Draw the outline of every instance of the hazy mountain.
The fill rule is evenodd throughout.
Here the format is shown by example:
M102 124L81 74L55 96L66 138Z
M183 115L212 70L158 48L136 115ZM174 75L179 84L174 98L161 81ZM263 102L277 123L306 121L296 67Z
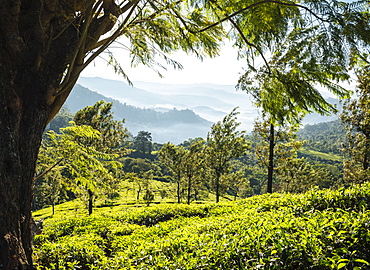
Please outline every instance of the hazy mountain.
M83 108L91 105L103 99L107 102L113 102L113 106L112 111L114 112L117 119L121 119L125 118L125 125L134 136L141 130L152 132L153 142L165 142L170 141L174 143L180 143L189 138L202 137L206 137L207 133L213 123L202 118L189 109L180 110L176 109L166 110L165 112L161 112L148 108L140 108L126 104L112 98L107 97L91 90L78 84L77 84L68 98L66 104L70 110L74 113Z
M78 83L92 90L104 95L115 99L121 102L142 108L148 108L153 109L159 112L166 112L174 108L191 110L201 117L209 121L214 122L219 121L235 107L239 107L240 114L238 120L242 123L241 128L250 132L253 127L254 121L258 115L258 111L252 104L251 97L244 92L236 91L234 86L230 85L202 84L167 84L140 82L135 82L133 87L122 81L117 81L94 77L83 77L79 79ZM337 119L337 116L322 116L315 113L309 115L304 119L303 124L313 124ZM331 99L330 102L338 103L335 99Z
M250 131L252 127L254 119L257 113L250 100L249 96L243 92L237 92L234 86L228 85L200 84L196 84L186 85L149 83L141 82L134 82L133 88L123 81L116 81L93 77L83 77L79 79L78 83L92 90L104 95L118 100L121 102L143 108L151 108L162 112L173 108L182 109L190 109L200 116L212 122L220 121L224 116L232 111L235 107L239 106L239 119L242 123L243 129Z

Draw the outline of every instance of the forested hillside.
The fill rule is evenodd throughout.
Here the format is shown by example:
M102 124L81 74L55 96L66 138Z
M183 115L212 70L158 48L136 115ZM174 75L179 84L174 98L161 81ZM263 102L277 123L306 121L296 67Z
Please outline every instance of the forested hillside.
M183 110L178 110L174 108L165 112L160 112L153 109L145 108L140 108L123 103L90 90L80 85L76 85L66 103L66 104L73 114L74 113L87 106L91 106L98 101L103 100L107 102L113 102L112 112L114 112L117 119L125 119L125 124L133 135L142 130L148 130L151 132L155 142L161 142L163 143L169 141L179 143L189 138L201 137L205 137L209 128L213 124L197 115L192 111L187 109Z
M306 125L301 129L297 132L299 139L306 141L305 148L325 153L329 153L338 155L342 155L342 144L345 142L346 132L343 125L338 119L334 121L326 122L310 125Z

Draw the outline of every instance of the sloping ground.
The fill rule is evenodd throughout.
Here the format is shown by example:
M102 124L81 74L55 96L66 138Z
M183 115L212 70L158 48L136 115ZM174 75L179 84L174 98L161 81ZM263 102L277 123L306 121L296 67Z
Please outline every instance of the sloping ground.
M338 155L325 153L309 149L303 148L298 151L301 156L307 157L311 156L311 159L315 159L315 158L322 161L326 161L343 162L343 157Z
M97 215L89 217L63 217L63 213L56 217L45 221L43 234L35 236L35 250L34 257L38 269L369 269L370 253L370 183L345 189L331 190L314 190L302 195L278 194L256 196L248 199L230 203L195 205L161 205L123 210L119 208L111 207Z

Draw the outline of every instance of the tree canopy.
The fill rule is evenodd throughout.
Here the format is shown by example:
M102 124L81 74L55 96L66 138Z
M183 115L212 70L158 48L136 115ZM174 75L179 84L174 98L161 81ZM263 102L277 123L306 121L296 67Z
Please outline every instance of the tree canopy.
M340 117L342 122L347 130L346 138L347 140L344 145L344 150L347 155L347 159L344 163L344 180L348 182L357 182L361 183L370 180L370 75L370 70L369 66L367 66L358 71L358 85L356 91L358 98L351 100L347 100L343 108L343 112Z
M219 202L221 187L220 183L221 177L231 169L231 161L236 158L243 156L249 148L249 144L244 136L245 132L237 129L240 124L237 120L238 113L236 107L232 112L225 116L222 121L219 121L213 125L210 132L208 133L206 142L205 151L207 159L207 162L210 168L213 179L213 184L216 196L216 202Z

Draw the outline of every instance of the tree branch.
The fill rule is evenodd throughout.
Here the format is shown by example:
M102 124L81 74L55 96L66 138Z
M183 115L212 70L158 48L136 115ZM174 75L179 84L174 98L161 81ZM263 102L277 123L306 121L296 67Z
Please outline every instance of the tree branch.
M47 174L49 172L58 165L65 159L63 158L60 159L60 160L56 162L56 163L40 174L33 179L33 181L35 181Z
M105 41L98 50L93 53L85 62L78 66L78 70L75 70L73 76L70 76L67 81L63 81L61 85L59 87L57 91L55 91L54 96L58 96L69 90L71 85L73 85L82 71L87 66L98 56L112 44L118 37L122 35L124 26L128 21L136 7L140 1L141 0L135 0L129 3L131 8L130 12L127 15L125 19L114 33L109 37L103 40ZM86 48L79 48L84 50L83 52L85 57L86 51L87 53ZM127 4L124 8L123 10L127 10L128 9ZM87 37L85 33L85 40L86 38ZM82 46L82 40L80 43L81 43ZM78 52L79 50L77 50L77 54ZM75 66L74 69L76 68Z
M291 3L287 3L279 1L271 0L265 0L253 4L246 7L235 12L230 15L226 15L226 17L221 20L210 25L202 29L197 31L198 32L203 32L221 23L231 19L232 18L237 15L247 10L262 4L269 3L273 3L288 6L296 7L301 8L306 10L319 20L323 22L328 22L328 20L326 20L320 17L314 12L310 9L309 8L302 5ZM191 31L188 29L187 29L187 30Z
M229 18L228 20L229 20L236 29L246 44L250 46L250 47L254 47L259 53L263 59L265 63L269 73L271 74L271 70L268 62L263 53L261 49L259 48L254 44L248 41L247 37L245 36L243 32L238 25L233 19L233 18L224 13L221 8L217 3L216 1L212 0L211 0L211 4L212 2L225 16Z

